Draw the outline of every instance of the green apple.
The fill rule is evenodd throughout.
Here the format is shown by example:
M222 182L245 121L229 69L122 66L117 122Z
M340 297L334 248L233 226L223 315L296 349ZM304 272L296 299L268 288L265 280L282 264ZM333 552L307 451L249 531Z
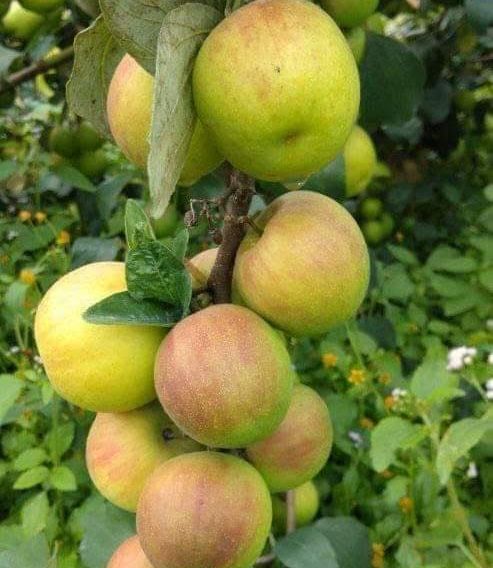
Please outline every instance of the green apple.
M379 4L379 0L321 0L322 7L332 16L339 26L347 28L352 28L361 25L370 16L375 12Z
M10 4L9 8L2 20L3 27L6 33L11 35L18 39L25 40L25 41L29 40L45 21L44 17L34 12L24 9L17 0L13 0Z
M366 34L365 30L361 27L356 27L349 30L346 34L346 38L354 57L357 64L359 65L363 58L365 50L366 44Z
M108 158L104 150L100 148L99 150L83 152L76 160L75 164L78 170L86 176L90 178L98 178L102 176L106 170L109 164Z
M384 14L380 12L376 12L369 16L365 23L365 28L369 31L373 32L380 35L384 35L386 26L391 20Z
M346 188L346 196L352 197L361 193L368 187L374 175L377 163L377 157L375 147L371 138L361 127L356 126L351 133L344 148L343 154L345 162Z
M153 568L143 551L137 535L129 538L123 542L113 554L106 568Z
M21 4L25 9L41 14L45 14L50 12L64 5L65 0L19 0Z
M366 240L370 245L377 245L385 239L385 228L381 221L375 220L371 220L363 223L361 227Z
M294 494L294 504L296 524L298 528L302 527L311 523L315 518L319 508L319 494L315 485L312 481L308 481L299 487L293 490ZM287 508L285 498L279 495L272 495L273 515L273 528L277 534L282 534L286 531L287 517Z
M79 147L78 149L77 137L75 131L63 125L54 126L49 135L48 142L48 146L51 151L56 153L65 158L72 158L78 153Z
M110 129L115 141L127 158L141 168L146 168L149 151L149 144L148 140L151 124L154 78L145 70L129 55L125 55L117 67L114 74L109 87L107 103L107 112ZM190 186L203 176L217 168L223 160L203 128L200 122L197 121L184 166L180 176L179 185Z
M288 352L278 333L258 316L246 308L229 304L222 304L208 307L181 320L170 332L160 347L155 364L155 379L156 391L165 411L182 430L192 438L210 447L229 448L244 447L269 435L278 427L287 412L291 398L294 376Z
M100 148L104 141L96 131L87 121L82 121L79 125L76 131L76 136L80 153L81 152L85 152L94 151Z
M239 248L236 258L233 279L235 290L245 305L272 323L275 327L295 336L314 336L322 334L353 316L364 298L369 280L369 260L367 247L358 225L344 207L328 197L318 193L306 191L288 192L273 201L255 220L256 229L249 229Z
M194 101L199 118L215 141L218 148L235 167L259 179L269 181L296 182L304 179L331 161L341 150L355 122L359 106L359 78L356 64L343 34L319 6L304 0L263 0L250 3L235 11L214 28L201 47L194 67L193 78Z
M218 249L217 247L200 252L186 263L187 268L192 280L192 290L197 291L203 289L206 287L211 272L216 260Z
M249 568L261 554L270 531L272 519L272 505L268 489L258 472L245 461L233 456L214 452L200 452L183 455L169 460L155 470L143 490L137 510L137 531L143 550L153 566L163 568Z
M301 384L295 384L291 404L285 418L273 434L247 447L246 452L247 458L262 475L272 493L276 493L293 489L310 480L318 474L327 461L331 451L333 440L332 424L327 406L323 400L313 389Z
M375 197L368 197L362 201L359 207L359 210L362 217L366 219L377 219L382 215L383 211L383 204L381 200Z
M156 237L159 239L171 236L174 234L177 228L180 221L180 216L176 207L172 202L168 206L163 215L158 219L152 219L152 224Z
M395 222L394 219L391 214L387 212L383 212L383 213L380 220L384 231L384 237L387 238L391 235L393 231L395 226Z
M63 398L76 405L93 411L112 412L128 411L144 405L155 398L153 379L153 370L156 353L165 333L162 328L133 325L98 325L87 322L83 317L84 312L90 307L107 297L126 290L125 265L121 262L98 262L83 266L65 275L50 288L38 306L34 326L36 342L47 374L53 387Z
M86 463L92 481L101 494L113 504L128 511L135 512L140 494L151 473L163 462L182 453L200 450L200 445L183 435L164 412L158 403L155 402L138 409L122 413L98 413L92 425L88 436L86 448Z

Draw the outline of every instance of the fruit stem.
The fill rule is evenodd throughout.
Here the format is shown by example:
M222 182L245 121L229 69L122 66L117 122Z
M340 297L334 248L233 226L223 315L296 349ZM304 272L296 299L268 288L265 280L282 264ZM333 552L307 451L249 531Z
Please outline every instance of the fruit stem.
M255 183L253 178L231 167L228 172L228 186L226 192L225 212L222 233L222 239L214 266L209 277L208 286L212 293L214 304L229 303L231 299L232 280L234 263L237 251L246 231L244 219L247 215L252 198L255 192Z
M296 522L295 499L295 494L294 490L291 490L286 493L286 503L287 515L286 530L286 534L290 534L296 530Z

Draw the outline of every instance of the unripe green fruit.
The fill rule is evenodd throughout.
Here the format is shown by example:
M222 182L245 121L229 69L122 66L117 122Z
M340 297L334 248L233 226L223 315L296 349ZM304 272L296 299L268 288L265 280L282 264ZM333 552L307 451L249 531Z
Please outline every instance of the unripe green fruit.
M49 134L48 142L48 146L51 151L56 153L65 158L73 158L78 152L78 145L76 136L74 131L67 127L60 125L54 127Z
M153 568L142 549L137 535L129 538L123 542L113 554L106 568Z
M84 152L76 159L75 164L81 173L90 178L98 178L102 176L106 170L109 164L109 160L104 150L100 149L90 152Z
M376 12L367 19L365 23L365 28L369 31L373 32L380 35L385 35L385 28L387 24L390 20L387 16L380 12Z
M76 136L79 149L80 152L87 152L96 150L100 148L103 144L103 140L92 126L88 122L84 121L78 127L76 132Z
M343 27L352 28L361 25L370 16L374 13L378 6L380 0L321 0L322 7L332 16L339 26Z
M24 9L17 0L13 0L10 4L9 8L2 20L3 27L6 33L25 41L29 40L43 23L46 20L41 15Z
M365 50L366 44L366 33L364 29L360 27L355 27L346 33L346 38L354 57L357 64L359 64L363 58Z
M147 480L158 465L171 458L183 453L201 450L200 444L183 435L163 411L159 404L156 402L133 411L121 413L98 413L92 425L88 436L86 448L86 463L92 481L101 494L113 504L126 510L135 512L140 494Z
M387 238L391 235L393 231L395 226L395 222L393 218L390 213L386 212L384 212L381 217L380 221L382 225L384 231L384 235L386 239Z
M86 265L65 275L50 288L38 306L34 326L36 342L48 377L53 387L63 398L80 407L94 411L117 412L132 410L149 402L155 398L153 379L153 369L156 352L165 333L163 329L149 326L115 325L99 325L86 322L82 316L87 309L110 295L126 290L125 265L120 262L99 262Z
M343 152L345 163L346 189L346 196L352 197L362 193L369 185L373 177L376 168L377 160L376 151L372 140L368 134L360 127L356 126L351 133L347 141Z
M192 438L210 447L231 448L244 447L271 434L281 423L289 407L294 377L288 352L278 334L256 314L245 308L228 304L222 304L209 307L193 314L182 320L172 329L159 349L155 366L155 383L158 396L166 412L180 428Z
M344 322L355 314L365 295L369 278L369 262L368 251L359 227L346 209L332 199L321 194L307 191L298 191L285 194L275 200L254 220L261 233L251 227L240 245L236 258L233 279L235 292L245 305L272 323L275 327L295 336L317 336Z
M315 4L302 0L263 0L249 3L235 11L214 28L202 45L195 64L193 75L194 100L198 116L215 141L218 148L235 167L261 180L291 182L303 180L331 161L341 150L355 121L359 105L359 76L353 57L343 35L331 19Z
M159 219L152 219L152 224L156 237L159 239L171 236L175 233L180 220L179 214L175 205L171 203L169 204L164 213Z
M60 7L64 4L65 0L19 0L22 6L26 9L39 14L45 14L50 12Z
M457 108L460 110L467 112L471 111L476 105L476 101L473 90L462 89L457 91L454 95L454 102Z
M332 424L327 406L318 394L312 389L298 383L294 388L290 407L284 419L278 428L272 435L246 448L246 455L249 460L262 475L271 492L280 492L298 487L318 474L327 461L331 451L333 440Z
M268 490L260 475L248 463L234 456L212 452L200 452L180 456L167 461L155 471L147 483L140 499L137 514L137 530L143 550L155 568L249 568L261 554L270 530L272 519L272 505Z
M385 237L385 229L381 221L370 220L363 223L361 227L366 240L371 245L376 245L380 243Z
M145 70L129 55L125 55L117 67L110 84L107 102L107 111L110 128L115 141L127 158L141 168L146 168L149 151L149 136L151 124L154 78ZM190 186L199 179L219 166L223 159L218 152L205 132L200 122L197 122L194 131L184 166L179 181L179 185Z
M294 490L294 504L296 524L298 528L302 527L311 523L316 516L319 508L319 496L318 491L313 481L309 481ZM277 534L285 533L287 521L287 508L285 499L277 495L272 495L273 515L273 528Z
M377 198L373 197L368 197L361 202L360 207L360 212L362 216L366 219L375 219L381 216L383 209L383 204L381 200Z

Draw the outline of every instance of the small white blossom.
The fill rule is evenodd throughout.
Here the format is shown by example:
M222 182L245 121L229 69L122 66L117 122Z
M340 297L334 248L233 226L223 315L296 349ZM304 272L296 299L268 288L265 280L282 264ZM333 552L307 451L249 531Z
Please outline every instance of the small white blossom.
M478 477L478 470L477 466L474 462L470 462L466 474L469 479L474 479Z
M10 348L9 351L10 354L16 354L20 352L20 347L16 346L14 346Z
M9 230L11 231L8 231L6 236L8 241L15 239L19 234L18 232L14 230Z
M363 438L361 434L359 432L353 431L349 431L348 434L349 439L353 442L353 444L357 447L361 446L363 442Z
M396 388L392 390L391 394L394 399L396 401L406 396L408 392L407 390L399 388Z
M41 357L39 355L35 355L33 358L34 363L35 363L41 366L43 364L42 361Z
M446 367L448 371L458 371L462 369L466 365L472 364L474 358L477 354L477 348L470 348L465 346L461 346L450 350L448 354L447 361L447 367Z

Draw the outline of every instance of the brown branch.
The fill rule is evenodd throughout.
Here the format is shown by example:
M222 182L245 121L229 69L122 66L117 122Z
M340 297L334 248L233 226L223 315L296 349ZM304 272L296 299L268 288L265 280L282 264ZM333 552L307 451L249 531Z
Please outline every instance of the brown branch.
M222 231L222 241L218 251L216 260L208 281L208 287L211 291L216 304L231 302L231 285L235 258L239 246L246 232L245 223L252 197L255 191L254 179L242 173L232 167L228 176L228 189L226 195L228 195L225 207L224 225Z
M295 498L295 494L294 490L291 490L286 493L286 503L287 515L286 530L286 534L290 534L296 530L296 521Z
M60 51L59 53L51 56L47 59L40 60L10 75L3 80L0 85L0 95L31 79L45 72L58 67L73 58L74 50L73 46L70 46Z

